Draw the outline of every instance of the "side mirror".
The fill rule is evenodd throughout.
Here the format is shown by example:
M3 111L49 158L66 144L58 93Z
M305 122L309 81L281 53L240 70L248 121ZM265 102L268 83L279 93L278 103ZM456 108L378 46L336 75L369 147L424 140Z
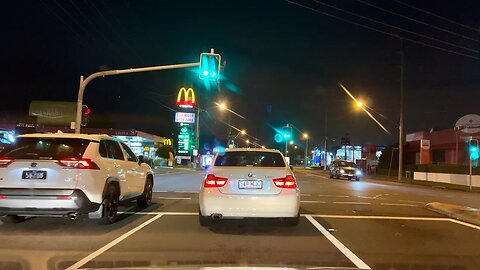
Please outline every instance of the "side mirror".
M289 166L292 172L293 172L293 166L291 165Z
M139 156L138 157L138 164L141 165L143 163L145 163L145 159L143 155Z

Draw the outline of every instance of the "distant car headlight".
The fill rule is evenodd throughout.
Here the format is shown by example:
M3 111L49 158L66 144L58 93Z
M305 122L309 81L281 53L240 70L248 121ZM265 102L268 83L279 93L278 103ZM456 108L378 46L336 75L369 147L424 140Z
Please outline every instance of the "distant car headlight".
M342 169L340 169L339 172L343 174L344 173L346 172Z
M363 174L362 173L360 170L356 170L355 175L359 176Z

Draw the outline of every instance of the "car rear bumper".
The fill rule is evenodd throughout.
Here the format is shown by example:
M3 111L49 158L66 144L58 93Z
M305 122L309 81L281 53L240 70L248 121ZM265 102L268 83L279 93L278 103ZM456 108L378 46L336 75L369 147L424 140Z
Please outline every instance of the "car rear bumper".
M0 189L0 215L57 215L80 214L84 214L98 210L101 204L97 203L91 202L81 190L45 189L4 189Z
M298 215L300 203L300 196L296 189L290 190L284 189L279 194L273 195L231 195L223 194L216 189L206 189L200 191L200 213L205 216L210 216L213 214L220 214L225 218L261 217L269 218L284 217L294 217Z

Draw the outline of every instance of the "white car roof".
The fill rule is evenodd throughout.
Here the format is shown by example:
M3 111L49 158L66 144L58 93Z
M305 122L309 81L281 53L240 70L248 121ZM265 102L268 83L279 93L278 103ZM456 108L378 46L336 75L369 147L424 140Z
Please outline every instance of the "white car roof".
M235 152L242 151L259 152L266 152L277 153L281 153L280 151L276 149L258 148L227 148L226 147L225 152Z
M64 133L58 132L60 133L39 133L25 134L17 136L17 137L22 138L71 138L84 139L97 141L101 139L114 139L110 136L105 134L80 134L68 133Z

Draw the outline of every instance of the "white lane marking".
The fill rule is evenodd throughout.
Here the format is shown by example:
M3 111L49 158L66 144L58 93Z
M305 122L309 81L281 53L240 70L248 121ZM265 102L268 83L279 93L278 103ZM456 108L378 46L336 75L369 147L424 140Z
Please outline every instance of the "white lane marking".
M353 264L360 269L366 269L370 270L371 268L359 258L344 245L319 223L310 215L305 215L305 217L309 220L311 224L317 228L325 237L343 253Z
M88 262L94 259L98 256L127 238L138 231L156 220L162 216L163 216L163 213L159 213L141 224L134 228L117 238L113 240L99 249L90 254L74 264L66 269L67 270L74 270L78 269Z
M170 200L190 200L193 198L177 197L155 197L159 199Z
M344 215L321 215L311 214L312 217L332 218L349 219L374 219L395 220L405 220L426 221L448 221L452 220L450 218L438 217L424 217L404 216L405 217L399 216L366 216Z
M301 196L313 196L310 194L301 194Z
M480 226L479 226L465 222L451 218L448 219L451 221L451 222L459 224L465 226L475 229L480 230Z
M393 203L380 203L380 205L387 206L400 206L415 207L420 207L417 205L409 204Z
M299 201L302 203L327 203L324 201Z
M320 194L316 196L323 197L330 197L343 198L347 198L351 196L343 195L332 195L324 194L326 195Z
M355 201L345 202L342 201L338 202L334 202L332 203L339 204L345 204L360 205L371 205L371 203L367 202L353 202Z
M160 215L158 214L167 215L198 215L198 213L196 212L122 212L122 214L127 214L144 215Z
M427 204L427 202L416 201L410 200L398 200L402 202L412 203Z

